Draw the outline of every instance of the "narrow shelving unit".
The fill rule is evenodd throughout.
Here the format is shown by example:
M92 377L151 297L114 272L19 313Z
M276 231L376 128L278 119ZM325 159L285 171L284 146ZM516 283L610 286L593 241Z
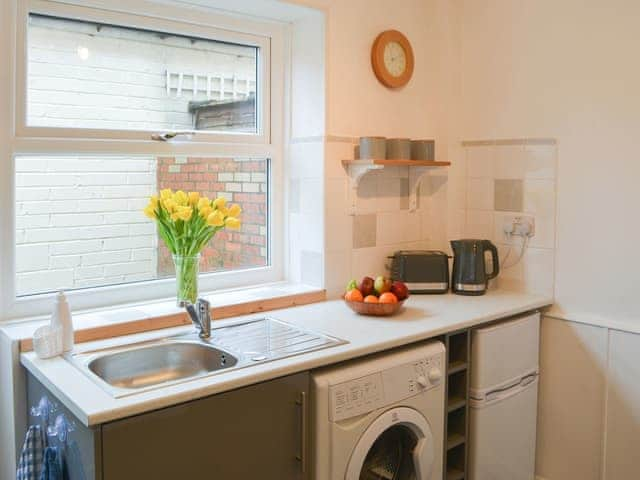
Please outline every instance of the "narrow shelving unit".
M370 159L361 160L342 160L342 163L350 178L351 187L354 192L357 191L361 179L369 172L382 169L386 167L409 167L409 211L415 211L417 207L417 188L425 174L433 168L447 167L452 164L447 161L432 161L397 159ZM355 208L355 198L352 203Z
M469 398L470 334L469 330L464 330L445 335L445 341L447 356L446 399L445 416L444 473L443 480L465 480L467 475Z

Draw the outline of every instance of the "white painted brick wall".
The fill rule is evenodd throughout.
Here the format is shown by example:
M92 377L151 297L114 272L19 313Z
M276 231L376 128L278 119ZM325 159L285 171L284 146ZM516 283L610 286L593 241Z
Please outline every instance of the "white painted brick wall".
M31 19L29 29L28 124L40 126L101 128L166 130L193 128L193 116L188 110L189 100L207 100L205 90L193 96L193 77L184 77L182 94L177 97L177 91L167 92L167 71L202 74L225 77L225 99L233 98L233 77L242 79L255 78L255 53L252 48L235 45L197 40L193 43L186 37L160 36L140 31L104 26L97 32L95 25L39 17ZM80 58L78 47L88 48L89 58ZM200 78L199 90L206 88L206 79ZM74 165L69 165L69 171L76 171ZM241 92L240 85L235 91Z
M113 157L109 158L75 157L18 157L16 161L16 185L17 269L17 291L19 295L63 289L99 286L130 281L154 279L157 275L157 238L154 224L144 217L141 210L148 200L148 195L156 189L156 173L157 163L155 157Z

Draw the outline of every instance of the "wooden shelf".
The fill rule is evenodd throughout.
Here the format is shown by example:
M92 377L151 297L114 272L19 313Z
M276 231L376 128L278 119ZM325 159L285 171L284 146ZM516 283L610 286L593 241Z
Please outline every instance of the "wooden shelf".
M353 165L369 165L392 166L433 167L439 167L450 166L452 162L444 161L426 161L420 160L398 159L360 159L358 160L343 160L342 162L344 166Z
M409 211L415 211L417 208L417 190L419 185L426 173L435 167L443 167L450 166L451 163L446 161L430 161L399 159L361 159L357 160L342 160L342 163L348 174L353 192L352 197L352 214L355 214L355 198L358 187L362 178L371 171L383 169L386 167L394 167L398 166L409 167Z
M457 397L453 397L448 400L447 408L447 412L449 413L459 409L465 406L466 406L466 400L465 398Z
M463 435L455 433L450 433L447 438L447 450L450 450L464 443L465 443L465 438Z
M464 471L453 468L447 470L446 477L447 480L463 480L465 475L464 476Z
M460 371L467 369L467 363L464 361L455 361L448 365L448 373L449 375L454 374Z

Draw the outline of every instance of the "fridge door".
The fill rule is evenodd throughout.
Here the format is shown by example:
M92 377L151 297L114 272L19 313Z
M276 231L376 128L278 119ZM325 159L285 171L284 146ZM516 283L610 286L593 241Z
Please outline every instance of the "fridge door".
M533 480L535 468L536 434L536 421L538 380L537 376L508 390L488 394L486 401L471 401L470 410L469 480Z
M536 313L475 330L472 334L472 358L471 381L470 387L474 390L487 391L503 386L532 372L538 373L539 330L540 326L540 313Z

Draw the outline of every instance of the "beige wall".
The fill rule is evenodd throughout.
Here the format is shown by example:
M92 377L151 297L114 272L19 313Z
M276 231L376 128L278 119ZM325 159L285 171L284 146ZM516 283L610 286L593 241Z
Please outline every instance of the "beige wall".
M625 449L640 442L638 403L637 335L595 326L564 321L571 319L638 331L640 308L637 296L640 230L633 208L640 200L637 136L640 129L640 64L635 60L640 36L637 26L640 4L634 1L565 1L460 0L462 115L461 138L549 137L558 139L558 200L556 277L554 314L565 320L546 319L542 326L542 373L537 474L549 480L615 480L640 476L640 461Z

